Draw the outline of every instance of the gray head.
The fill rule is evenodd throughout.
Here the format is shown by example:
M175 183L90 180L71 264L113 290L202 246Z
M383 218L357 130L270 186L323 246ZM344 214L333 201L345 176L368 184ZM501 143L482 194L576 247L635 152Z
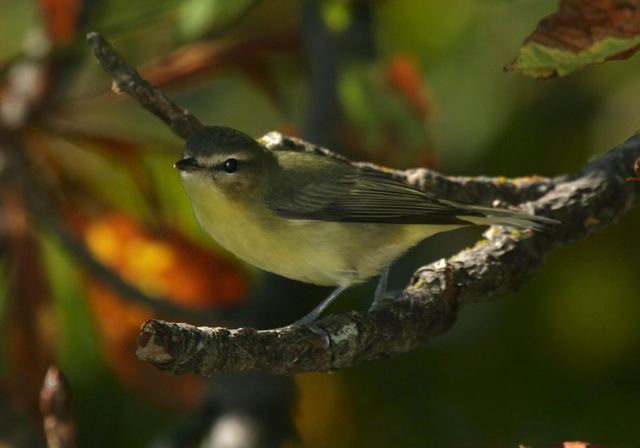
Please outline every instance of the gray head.
M192 178L197 178L200 182L206 178L218 188L228 193L239 192L247 192L257 186L264 177L265 171L273 158L272 154L261 144L250 136L232 128L220 126L205 126L192 134L187 140L184 151L184 158L175 163L175 167L182 172L182 177L185 182Z

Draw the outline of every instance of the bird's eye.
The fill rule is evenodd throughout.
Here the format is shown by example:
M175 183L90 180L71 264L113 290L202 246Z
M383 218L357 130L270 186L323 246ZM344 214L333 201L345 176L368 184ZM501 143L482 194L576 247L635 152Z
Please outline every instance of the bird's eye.
M229 158L224 162L223 167L224 171L228 173L233 173L237 170L238 166L238 162L237 160L233 158Z

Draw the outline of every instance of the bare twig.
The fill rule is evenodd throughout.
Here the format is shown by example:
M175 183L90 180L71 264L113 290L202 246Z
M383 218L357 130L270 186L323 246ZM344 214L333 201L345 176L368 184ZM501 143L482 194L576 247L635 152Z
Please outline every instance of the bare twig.
M87 41L103 69L109 73L118 89L130 95L142 106L163 120L173 131L178 136L185 139L195 130L202 127L202 123L188 111L179 107L165 95L141 77L135 69L125 64L116 52L110 45L99 33L92 32L87 34Z
M485 239L472 248L418 270L398 300L388 302L368 313L353 312L329 316L318 323L329 335L330 344L326 346L325 339L305 328L258 331L251 328L236 329L196 327L190 325L152 320L145 324L138 341L138 357L162 369L178 373L192 372L207 375L218 373L258 370L282 374L309 371L330 371L382 356L389 356L408 351L449 329L462 305L490 300L522 285L533 271L541 265L546 254L556 246L570 243L610 224L637 202L640 184L624 181L633 171L633 164L640 154L640 136L634 136L623 145L587 165L578 175L552 178L527 177L518 179L449 177L427 170L396 171L395 175L423 188L454 199L483 204L517 205L530 211L559 219L563 223L554 234L533 234L493 226L485 235ZM162 108L147 105L159 94L140 97L131 95L168 124L172 121ZM118 68L111 73L118 80L129 69L123 61L117 60L112 66ZM145 89L155 89L143 81ZM105 54L96 52L99 61ZM115 53L108 56L118 59Z
M43 418L44 431L48 448L72 448L76 446L76 427L72 412L72 400L70 387L64 375L57 366L51 366L46 373L40 395L40 408Z

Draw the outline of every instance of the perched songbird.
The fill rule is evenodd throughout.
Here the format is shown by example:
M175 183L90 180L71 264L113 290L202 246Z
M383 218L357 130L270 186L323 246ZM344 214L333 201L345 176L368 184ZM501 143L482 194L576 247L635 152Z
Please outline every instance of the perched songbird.
M221 245L240 258L262 269L293 279L313 284L338 287L318 307L292 325L311 323L346 288L380 275L374 305L384 297L389 266L407 250L429 236L463 226L500 224L545 231L559 222L554 220L513 211L458 203L412 187L375 168L358 166L329 150L273 132L257 140L239 131L227 127L207 126L193 133L186 142L183 159L176 162L183 184L191 199L195 215L202 228Z

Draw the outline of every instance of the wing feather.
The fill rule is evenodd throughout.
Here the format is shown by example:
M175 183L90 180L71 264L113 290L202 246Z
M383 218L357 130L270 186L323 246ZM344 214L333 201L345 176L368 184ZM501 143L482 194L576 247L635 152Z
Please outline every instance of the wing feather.
M532 215L516 211L464 204L440 198L406 184L382 172L371 168L354 166L346 159L328 150L276 133L271 133L263 138L276 157L279 168L270 183L272 188L263 199L268 207L284 218L296 220L314 220L342 222L404 224L434 224L438 225L499 224L550 232L555 230L560 221L545 217Z
M309 182L296 189L291 189L284 195L273 195L267 202L269 207L281 216L290 219L369 223L420 224L471 224L459 217L464 215L475 216L482 216L481 214L439 201L435 196L407 185L382 173L350 166L348 170L342 170L340 175L330 175L323 179Z

